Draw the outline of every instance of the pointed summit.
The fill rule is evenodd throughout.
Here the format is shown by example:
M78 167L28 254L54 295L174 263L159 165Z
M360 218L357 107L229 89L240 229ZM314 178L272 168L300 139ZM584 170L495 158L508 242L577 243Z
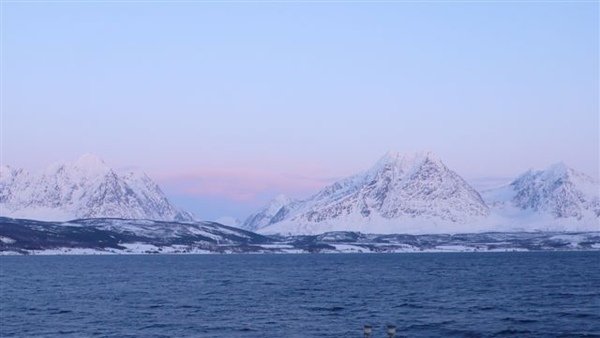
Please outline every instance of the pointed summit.
M86 153L82 155L73 163L79 165L86 166L97 165L95 166L101 165L105 165L105 163L98 155L91 153Z
M389 150L382 156L378 162L385 163L391 163L395 162L400 158L401 154L397 151Z
M543 171L543 177L546 179L551 179L566 178L571 175L575 173L575 171L568 166L563 162L561 161L562 162L555 163L551 165Z
M371 169L375 171L384 168L388 168L395 167L404 171L417 167L428 161L435 163L441 163L440 159L432 151L421 151L413 153L402 154L396 151L388 151L385 155L381 157Z
M94 154L87 153L82 155L75 161L70 163L73 167L88 171L94 171L107 169L108 167L104 161L98 156Z
M0 165L0 178L5 177L6 177L12 174L14 170L8 165Z

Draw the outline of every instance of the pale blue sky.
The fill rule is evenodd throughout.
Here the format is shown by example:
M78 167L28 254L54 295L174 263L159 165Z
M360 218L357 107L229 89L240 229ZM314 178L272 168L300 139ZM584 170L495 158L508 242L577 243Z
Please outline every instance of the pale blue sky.
M2 163L35 169L55 161L71 160L83 153L96 153L115 167L136 165L156 179L170 196L205 219L226 215L242 217L276 193L305 196L335 177L345 176L367 168L387 150L412 151L427 149L435 152L453 169L465 177L513 176L531 167L540 168L561 160L578 169L598 178L599 144L599 2L483 3L453 2L445 3L270 3L260 2L236 3L86 2L39 3L2 2Z

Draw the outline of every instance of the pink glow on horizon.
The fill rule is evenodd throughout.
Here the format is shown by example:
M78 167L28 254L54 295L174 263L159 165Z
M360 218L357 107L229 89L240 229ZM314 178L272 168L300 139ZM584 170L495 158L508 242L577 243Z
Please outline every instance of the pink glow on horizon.
M336 179L308 176L302 176L283 173L238 169L217 170L213 169L201 169L197 171L174 174L164 174L156 176L158 184L177 194L189 196L220 197L242 202L250 202L256 200L260 194L277 194L281 193L298 197L306 196L317 191Z

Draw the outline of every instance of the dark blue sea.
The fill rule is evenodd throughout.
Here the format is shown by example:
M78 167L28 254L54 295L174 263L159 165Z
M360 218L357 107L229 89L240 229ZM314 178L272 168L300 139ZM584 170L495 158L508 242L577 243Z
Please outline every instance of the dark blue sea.
M527 253L344 254L252 255L152 255L128 256L0 256L0 336L5 337L362 337L363 324L373 324L375 337L386 337L384 325L395 324L401 337L600 337L600 252L539 252Z

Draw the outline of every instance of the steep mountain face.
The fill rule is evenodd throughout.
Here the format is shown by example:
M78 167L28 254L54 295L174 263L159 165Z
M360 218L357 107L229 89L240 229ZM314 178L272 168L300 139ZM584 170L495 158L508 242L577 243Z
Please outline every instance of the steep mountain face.
M549 225L557 224L564 225L570 223L576 226L578 224L586 229L600 230L600 184L592 178L571 168L567 167L564 163L558 163L544 170L526 172L508 185L495 189L491 189L483 192L484 197L488 204L493 207L496 213L507 218L516 218L531 222L538 220Z
M38 174L31 174L22 169L13 169L7 166L0 167L0 215L9 217L45 220L66 220L80 218L114 217L119 218L179 221L193 221L191 214L179 210L170 203L158 186L144 173L131 171L119 172L110 168L100 159L93 155L84 155L75 162L53 165Z
M353 176L334 183L306 200L289 203L273 203L257 214L250 216L245 224L248 229L256 229L264 233L305 234L314 234L329 231L346 230L379 233L433 232L450 231L458 225L485 217L489 214L489 210L479 194L458 175L449 169L432 153L421 153L413 155L401 155L391 151L365 173Z

